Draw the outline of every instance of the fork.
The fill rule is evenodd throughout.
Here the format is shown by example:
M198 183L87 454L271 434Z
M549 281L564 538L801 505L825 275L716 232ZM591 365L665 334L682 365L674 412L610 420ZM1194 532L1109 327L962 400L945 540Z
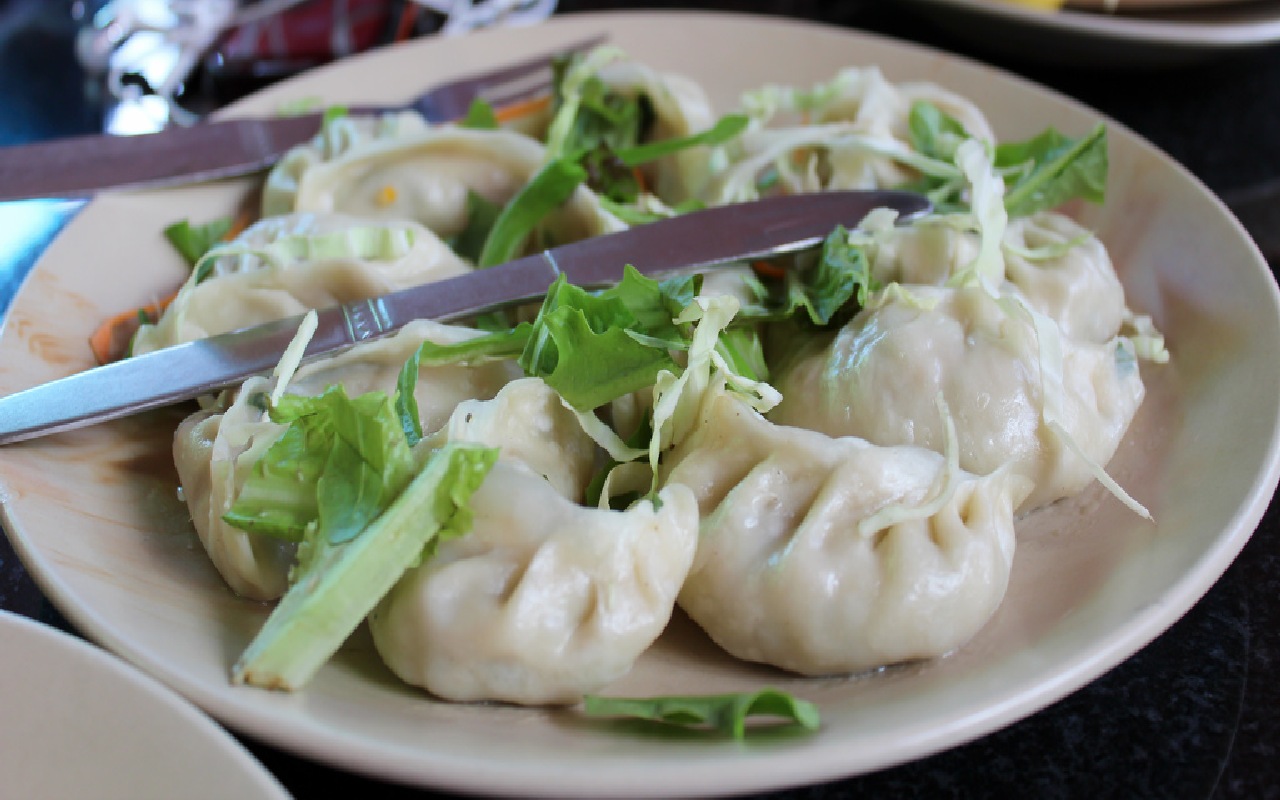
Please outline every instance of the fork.
M225 120L169 129L156 133L122 137L102 135L71 137L32 144L0 148L0 201L47 197L75 198L92 196L101 190L174 186L253 174L274 165L289 149L312 138L321 126L321 112L286 117ZM435 124L462 118L474 100L482 99L498 109L550 93L552 86L552 66L556 59L594 48L606 39L599 35L505 67L436 85L404 105L354 106L351 113L375 113L413 109Z

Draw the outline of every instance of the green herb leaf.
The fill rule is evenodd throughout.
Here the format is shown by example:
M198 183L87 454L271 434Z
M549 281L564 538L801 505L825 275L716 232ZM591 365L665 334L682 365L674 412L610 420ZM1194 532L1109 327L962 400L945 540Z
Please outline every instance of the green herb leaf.
M1105 199L1108 164L1106 129L1101 123L1087 135L1079 139L1068 137L1051 128L1026 142L1002 144L996 148L994 162L996 169L1014 177L1005 194L1004 203L1010 216L1027 216L1038 211L1056 207L1073 198L1078 197L1099 204Z
M769 716L795 723L810 731L816 731L821 723L817 706L781 691L767 688L756 692L705 696L680 696L645 698L612 698L589 695L584 698L584 710L588 717L621 717L651 720L684 727L708 727L725 736L740 740L745 738L748 732L747 719L753 716Z
M459 255L476 263L480 262L486 241L488 240L503 209L501 205L492 202L468 189L466 204L466 226L451 243L452 249Z
M601 196L599 200L604 208L620 220L631 226L641 225L702 209L706 207L704 202L694 199L688 200L671 207L664 212L648 210L629 204L635 201L618 202L606 196Z
M684 284L671 284L665 292L660 285L628 267L621 285L595 295L568 283L562 276L550 287L519 362L527 374L542 378L576 409L588 411L627 393L650 386L661 369L677 369L668 349L686 341L672 322L667 303L686 289Z
M815 325L825 326L839 320L839 314L852 300L860 307L865 304L869 293L879 288L870 271L870 262L863 244L849 242L848 229L838 225L825 240L821 256L813 267L805 271L789 270L779 292L777 284L762 302L744 306L738 316L739 321L777 321L791 318L803 310Z
M325 108L322 114L322 126L327 125L337 120L345 117L349 115L349 109L343 105L333 105Z
M912 147L918 152L928 157L950 162L954 160L955 152L961 142L971 137L960 122L944 112L933 103L926 101L916 101L909 111L908 124L909 140Z
M577 188L587 177L586 171L578 164L556 159L545 165L505 206L495 221L476 264L483 268L510 261L517 257L523 244L541 222L552 212L570 199Z
M470 497L483 481L497 458L497 449L451 444L432 454L426 465L381 515L354 538L337 544L311 540L309 552L301 555L297 579L270 614L266 622L232 669L232 681L267 688L293 690L302 687L339 647L409 568L415 565L443 539L460 536L471 528Z
M193 225L187 220L178 221L165 228L163 232L166 238L189 265L194 268L204 255L224 238L231 229L233 221L228 217L214 220L202 225Z
M617 150L616 155L627 166L635 167L691 147L720 145L734 138L747 128L750 119L745 115L732 114L724 116L711 128L695 134L638 145Z
M490 130L499 128L499 123L492 105L480 98L476 98L472 102L462 120L458 123L460 127L483 130Z
M270 410L272 420L290 425L280 439L269 448L255 465L232 508L222 517L228 524L249 531L301 542L310 530L331 545L353 538L386 508L409 480L415 467L398 411L383 392L374 392L351 399L341 385L334 385L317 397L283 396Z

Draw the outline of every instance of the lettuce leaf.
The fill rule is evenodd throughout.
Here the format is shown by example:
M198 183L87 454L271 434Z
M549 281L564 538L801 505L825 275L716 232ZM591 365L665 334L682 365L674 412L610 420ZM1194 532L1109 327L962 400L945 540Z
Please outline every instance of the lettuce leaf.
M1004 204L1009 217L1025 217L1040 211L1054 208L1075 197L1096 203L1104 202L1108 169L1106 128L1100 124L1078 140L1051 128L1025 141L1003 143L994 148L993 160L996 171L1004 177L1008 188L1004 196ZM930 158L956 163L960 145L969 137L962 124L928 101L917 101L911 107L908 120L908 138L913 149ZM898 188L928 195L938 212L964 210L968 204L964 196L967 182L940 175L922 174L919 178Z
M748 735L747 719L754 716L773 717L799 726L808 731L816 731L820 725L820 713L815 705L779 690L767 688L754 692L701 696L677 696L642 698L619 698L590 695L584 697L584 713L590 717L619 717L649 720L686 728L708 728L723 736L741 740Z
M1099 124L1086 136L1076 139L1066 136L1051 128L1026 142L1002 144L996 148L994 160L995 168L1013 178L1003 199L1010 216L1027 216L1041 210L1051 209L1077 197L1096 203L1104 202L1109 161L1105 126Z
M459 127L483 130L490 130L499 128L499 123L493 106L481 98L476 98L471 103L466 114L458 123Z
M269 407L271 420L290 426L254 466L235 503L223 518L229 525L251 532L301 542L310 532L332 545L351 540L379 515L411 480L415 464L396 406L383 392L373 392L350 399L341 385L333 385L316 398L285 395Z
M586 172L579 164L564 160L553 160L546 164L504 207L494 222L476 263L481 268L492 266L512 260L518 256L521 248L540 223L552 212L570 199L577 188L588 177Z
M163 232L164 236L190 266L194 269L206 253L221 242L231 229L234 221L229 217L214 220L200 225L193 225L187 220L181 220L166 227Z
M628 265L619 285L595 294L570 284L561 276L549 290L518 362L528 375L541 377L576 409L586 412L622 395L651 386L660 371L678 368L669 350L687 348L688 340L683 328L672 319L696 293L698 278L690 277L658 282L646 277Z
M232 682L291 691L302 687L333 654L406 571L431 552L439 541L464 534L471 526L469 501L496 461L497 449L451 444L432 454L423 469L376 519L352 539L334 543L309 538L309 549L300 560L297 578L232 669Z

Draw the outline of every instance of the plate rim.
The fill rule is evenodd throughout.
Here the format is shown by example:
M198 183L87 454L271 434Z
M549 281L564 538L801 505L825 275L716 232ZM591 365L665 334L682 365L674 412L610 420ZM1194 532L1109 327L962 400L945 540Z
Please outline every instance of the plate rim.
M1066 8L1052 13L998 0L908 0L912 4L924 6L942 6L973 14L1010 20L1038 28L1120 42L1133 42L1191 51L1234 50L1266 45L1280 41L1280 7L1264 22L1197 22L1152 18L1117 17L1089 11Z

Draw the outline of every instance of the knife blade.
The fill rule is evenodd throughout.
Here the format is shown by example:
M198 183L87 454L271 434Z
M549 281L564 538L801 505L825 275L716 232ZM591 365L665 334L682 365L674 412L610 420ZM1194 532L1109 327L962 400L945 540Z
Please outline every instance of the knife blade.
M167 129L156 133L128 136L86 135L0 148L0 202L41 197L88 197L105 188L160 187L248 175L271 166L291 148L312 138L321 127L322 113L265 119L235 119Z
M305 351L306 361L388 334L415 319L455 320L542 297L559 275L586 289L616 284L628 264L649 276L696 272L726 263L800 251L820 244L837 225L854 226L873 208L893 208L904 218L927 212L930 202L916 194L886 191L853 191L779 197L699 211L548 250L490 268L319 311L317 329ZM78 373L0 399L0 445L80 427L187 400L237 384L253 375L270 373L295 334L303 316L299 316L163 349Z

